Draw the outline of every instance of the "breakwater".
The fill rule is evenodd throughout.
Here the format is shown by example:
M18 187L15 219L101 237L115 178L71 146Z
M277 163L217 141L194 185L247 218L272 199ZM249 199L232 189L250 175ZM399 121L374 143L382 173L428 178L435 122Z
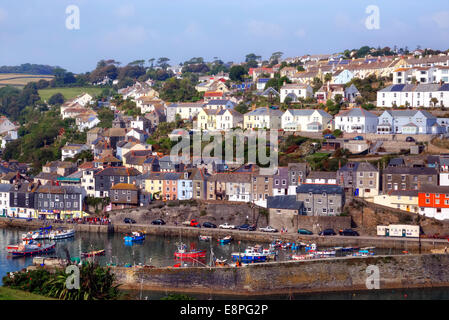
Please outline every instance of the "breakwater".
M149 235L158 235L168 237L197 238L200 235L208 235L212 236L214 240L220 237L231 235L234 240L249 241L268 243L276 239L280 239L284 241L293 241L314 242L319 246L323 247L344 246L371 247L393 249L402 249L411 252L418 252L419 246L420 245L418 239L412 238L370 237L319 236L317 235L300 235L296 233L277 233L249 232L234 230L199 228L163 225L163 226L145 224L125 224L103 225L77 224L70 224L58 223L53 226L73 228L77 231L100 233L114 232L119 233L128 233L134 231L143 231ZM28 221L21 219L0 218L0 227L30 229L36 229L50 223L39 220ZM447 240L431 239L421 239L421 246L422 252L430 252L431 249L444 249L448 244Z
M367 278L372 275L367 270L368 266L377 266L379 271L379 289L391 289L425 287L449 287L449 270L446 266L449 262L449 255L443 254L424 254L422 255L410 255L363 257L331 258L329 259L256 264L238 268L229 267L217 268L198 267L176 268L126 268L116 267L112 268L122 289L153 290L158 290L180 292L194 292L238 295L267 295L297 292L321 292L367 290Z

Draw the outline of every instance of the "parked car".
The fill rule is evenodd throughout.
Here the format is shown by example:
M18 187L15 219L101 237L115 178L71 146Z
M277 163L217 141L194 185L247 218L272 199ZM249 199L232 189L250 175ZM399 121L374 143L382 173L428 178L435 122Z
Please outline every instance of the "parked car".
M409 136L410 137L406 137L406 142L415 142L415 139L414 138Z
M202 226L206 228L216 228L218 227L214 224L210 222L204 222Z
M218 228L223 229L235 229L235 226L227 223L225 223L218 226L220 227Z
M137 222L133 219L129 218L124 218L124 223L133 224L134 224Z
M309 235L313 235L313 232L309 230L305 229L298 229L298 234Z
M324 236L332 235L336 235L335 231L332 229L326 229L322 231L318 234Z
M201 224L195 219L192 219L190 222L190 226L193 227L197 227L201 228Z
M365 139L361 136L356 136L356 138L355 136L353 140L363 140Z
M270 226L267 226L263 228L262 227L258 229L260 230L258 231L267 232L278 232L278 230Z
M325 134L324 137L324 139L336 139L336 137L334 135L330 134Z
M342 230L339 230L339 234L345 236L359 236L359 233L357 231L350 229L346 229Z
M153 220L151 224L156 225L164 225L166 224L164 220L160 219L155 219L157 220Z
M255 225L244 224L238 227L239 230L250 231L255 231L256 229Z

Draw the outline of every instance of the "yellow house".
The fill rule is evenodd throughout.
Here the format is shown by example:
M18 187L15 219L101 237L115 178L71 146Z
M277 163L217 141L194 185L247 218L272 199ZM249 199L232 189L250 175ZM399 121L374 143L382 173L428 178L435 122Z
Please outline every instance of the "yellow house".
M152 172L154 173L149 173L147 178L145 180L145 191L150 193L152 199L160 199L162 195L163 191L163 185L164 173L162 172Z
M197 118L197 129L200 130L216 130L216 116L219 112L220 110L203 109L198 113Z
M194 88L199 92L208 92L206 91L221 92L225 93L229 92L229 90L225 83L221 82L223 81L215 80L217 81L208 82L204 82L199 84Z
M378 195L373 198L372 202L376 204L388 207L395 209L414 213L418 213L418 190L393 190L387 194Z

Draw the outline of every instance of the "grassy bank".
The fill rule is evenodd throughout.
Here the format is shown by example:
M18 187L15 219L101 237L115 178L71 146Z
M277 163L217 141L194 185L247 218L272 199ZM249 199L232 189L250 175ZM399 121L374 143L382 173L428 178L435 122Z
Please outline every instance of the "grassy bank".
M44 296L38 295L24 291L0 286L0 300L57 300L52 298L51 298Z
M53 95L57 93L61 93L64 97L66 100L71 99L83 93L87 93L93 96L95 96L101 93L102 89L103 88L81 87L74 87L72 88L49 88L38 90L39 95L43 101L48 101L49 98Z

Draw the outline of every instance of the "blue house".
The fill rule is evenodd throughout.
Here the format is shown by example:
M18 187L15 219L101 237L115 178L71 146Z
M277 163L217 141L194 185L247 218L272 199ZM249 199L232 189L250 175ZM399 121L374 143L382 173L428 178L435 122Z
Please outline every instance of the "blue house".
M428 112L421 110L386 110L380 115L376 133L381 134L436 134L444 132L444 128L437 123L437 118Z
M349 82L354 78L354 74L350 71L345 69L345 70L338 71L333 74L333 84L345 84Z

